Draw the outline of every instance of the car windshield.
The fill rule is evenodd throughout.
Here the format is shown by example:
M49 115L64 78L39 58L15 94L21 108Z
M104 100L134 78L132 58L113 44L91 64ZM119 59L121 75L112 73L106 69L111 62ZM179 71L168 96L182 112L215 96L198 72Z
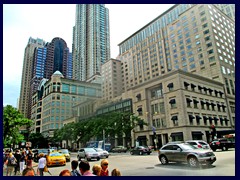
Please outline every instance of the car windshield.
M104 151L103 150L99 148L95 148L96 151L100 152Z
M199 149L197 148L192 145L185 143L183 144L181 144L181 148L185 150L188 150Z
M39 155L40 153L44 153L47 154L48 152L48 150L46 149L39 149L38 151Z
M61 156L63 155L57 152L55 153L51 153L50 156L52 157L57 156Z
M97 152L92 148L85 148L85 151L88 152Z

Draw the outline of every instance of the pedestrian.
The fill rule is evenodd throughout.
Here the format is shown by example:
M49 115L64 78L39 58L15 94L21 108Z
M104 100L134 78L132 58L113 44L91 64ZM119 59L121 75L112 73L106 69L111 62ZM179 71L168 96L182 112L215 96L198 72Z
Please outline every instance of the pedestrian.
M32 151L29 149L28 152L27 156L26 154L27 163L27 167L32 167L33 155Z
M71 176L81 176L80 172L77 170L78 165L78 161L77 160L73 160L71 163L71 169L72 167Z
M100 165L99 164L95 164L92 169L93 174L97 176L100 176L101 175L101 171L102 169Z
M15 167L15 174L16 176L18 170L20 173L20 163L21 155L19 150L17 149L14 155L15 159L16 157L17 163Z
M25 169L26 159L26 155L24 149L21 154L20 163L20 173L21 175L24 169Z
M60 176L71 176L71 172L68 170L62 170L59 175Z
M108 165L108 160L107 159L103 159L101 162L101 166L102 168L100 177L101 176L109 176Z
M79 164L79 169L83 177L84 176L96 176L90 172L90 165L88 161L82 160Z
M23 170L22 175L23 176L35 176L35 172L33 168L31 167L32 168L27 167Z
M11 176L14 170L14 168L16 165L17 161L15 157L13 155L11 151L9 154L9 156L6 163L7 165L7 171L6 176Z
M112 170L111 175L112 176L121 176L121 172L116 168Z
M39 156L40 157L38 161L38 169L40 176L44 176L44 167L47 165L46 158L45 158L43 153L40 153Z

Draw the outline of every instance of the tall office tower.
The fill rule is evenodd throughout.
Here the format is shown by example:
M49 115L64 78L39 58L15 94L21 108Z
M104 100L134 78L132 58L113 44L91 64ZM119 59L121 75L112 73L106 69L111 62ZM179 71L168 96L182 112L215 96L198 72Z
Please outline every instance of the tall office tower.
M36 47L42 47L45 45L45 41L42 41L44 40L37 38L38 39L34 39L30 37L28 41L28 43L25 49L24 59L22 71L22 75L21 86L19 102L19 110L26 118L30 118L29 115L31 111L31 108L28 103L30 99L30 91L32 75L33 62L34 52Z
M72 57L72 53L69 52L67 63L67 70L66 77L70 79L72 79L73 75L73 70Z
M76 4L76 10L75 25L73 29L73 51L72 49L73 57L73 79L84 81L88 80L90 78L96 74L101 73L101 66L106 60L110 59L110 48L109 25L109 12L105 5L101 4Z
M64 77L69 78L67 75L67 71L68 67L67 68L68 63L69 53L69 49L67 46L66 42L62 39L58 37L56 37L48 44L47 45L47 53L46 60L44 68L44 78L45 78L49 79L55 71L60 71L63 75Z
M181 69L219 82L223 84L230 119L235 125L235 21L214 5L209 4L187 5L182 4L175 5L119 44L120 54L118 58L124 63L123 70L123 85L122 90L125 92L134 87L151 80L157 79L171 71Z

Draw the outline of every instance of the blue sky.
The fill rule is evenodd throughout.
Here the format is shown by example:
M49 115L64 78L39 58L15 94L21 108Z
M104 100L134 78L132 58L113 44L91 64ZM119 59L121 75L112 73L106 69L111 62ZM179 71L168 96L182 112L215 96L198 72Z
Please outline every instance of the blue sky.
M19 98L24 55L24 51L28 41L29 37L42 39L50 43L52 39L56 37L60 37L64 39L71 51L72 41L72 31L75 21L75 4L3 4L3 105L11 105L15 107L17 106L17 99ZM111 58L116 58L118 54L118 44L134 33L163 12L173 5L171 4L106 4L105 7L109 8L110 28Z

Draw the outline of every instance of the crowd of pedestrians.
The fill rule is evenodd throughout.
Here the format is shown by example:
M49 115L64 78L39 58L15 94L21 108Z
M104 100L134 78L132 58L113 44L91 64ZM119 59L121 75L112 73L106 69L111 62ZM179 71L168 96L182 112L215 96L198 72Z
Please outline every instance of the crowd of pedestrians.
M30 176L44 176L44 172L50 172L44 168L47 168L47 161L43 153L40 153L39 156L38 164L37 168L37 172L33 169L32 164L33 158L34 156L32 152L29 148L25 149L17 150L14 153L10 150L4 151L3 149L3 166L6 170L6 176L10 176L15 175ZM59 174L59 176L121 176L120 172L117 168L113 169L110 174L108 167L109 163L107 159L103 159L100 164L95 164L91 169L90 165L88 161L82 160L79 162L76 160L72 160L71 163L71 170L66 169L62 170Z

